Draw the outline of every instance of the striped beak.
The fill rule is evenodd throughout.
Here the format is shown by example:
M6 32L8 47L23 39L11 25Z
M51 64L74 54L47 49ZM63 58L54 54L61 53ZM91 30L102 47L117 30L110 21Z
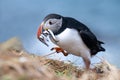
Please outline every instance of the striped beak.
M37 36L37 37L41 42L47 46L49 46L46 42L48 41L47 36L48 35L47 31L45 32L43 28L44 23L43 21L38 29ZM43 32L44 32L44 33L43 34Z

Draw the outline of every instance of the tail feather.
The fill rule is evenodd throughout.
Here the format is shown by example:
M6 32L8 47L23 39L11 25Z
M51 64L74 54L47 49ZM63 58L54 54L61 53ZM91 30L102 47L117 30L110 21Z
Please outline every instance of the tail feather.
M105 43L101 41L97 41L100 43L98 44L103 44Z
M105 51L105 47L104 49L102 46L100 45L105 43L101 41L98 41L99 51Z
M96 47L91 50L92 55L91 53L92 56L97 54L97 52L104 51L105 51L105 48L104 48L100 45L105 43L101 41L97 41Z
M101 45L99 48L99 51L105 51L105 47L104 49Z

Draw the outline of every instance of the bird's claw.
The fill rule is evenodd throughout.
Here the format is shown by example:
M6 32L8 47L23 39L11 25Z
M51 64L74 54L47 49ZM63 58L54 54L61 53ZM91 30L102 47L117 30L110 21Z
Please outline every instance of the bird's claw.
M54 47L50 49L53 51L54 50L58 53L62 52L62 49L58 47Z
M58 53L62 52L64 56L67 56L68 54L66 51L59 47L54 47L50 49L53 50L54 50Z

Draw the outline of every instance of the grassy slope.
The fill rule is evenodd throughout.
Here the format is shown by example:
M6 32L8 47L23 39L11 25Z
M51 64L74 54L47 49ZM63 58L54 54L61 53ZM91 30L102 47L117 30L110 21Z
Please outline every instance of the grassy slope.
M56 60L48 59L44 57L33 55L28 53L24 51L21 43L17 38L13 38L5 42L0 44L0 80L120 80L119 74L120 76L120 70L116 68L116 67L108 63L107 61L103 60L98 64L95 65L96 67L90 70L86 71L85 69L74 66L70 63L66 63Z

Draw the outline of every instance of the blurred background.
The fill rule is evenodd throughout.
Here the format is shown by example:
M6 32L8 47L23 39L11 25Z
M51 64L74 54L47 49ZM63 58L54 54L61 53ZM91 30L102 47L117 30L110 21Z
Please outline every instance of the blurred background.
M56 46L51 43L48 45L52 45L49 47L47 47L37 40L36 35L37 30L44 17L48 14L53 13L62 14L60 15L72 17L80 21L89 27L99 40L102 40L106 44L102 46L104 46L106 50L106 52L102 52L98 53L97 57L102 57L106 59L110 62L118 67L120 67L120 60L119 62L120 54L120 0L0 0L0 42L2 42L12 37L13 37L17 36L18 37L22 40L24 47L29 53L33 53L37 55L45 55L52 52L49 50L54 46ZM67 57L65 57L61 54L55 54L57 55L52 55L51 58L55 59L73 61L71 62L76 62L76 64L81 64L81 62L83 63L81 58L71 55L70 55ZM95 57L92 58L92 63L95 63L100 60L99 58Z

